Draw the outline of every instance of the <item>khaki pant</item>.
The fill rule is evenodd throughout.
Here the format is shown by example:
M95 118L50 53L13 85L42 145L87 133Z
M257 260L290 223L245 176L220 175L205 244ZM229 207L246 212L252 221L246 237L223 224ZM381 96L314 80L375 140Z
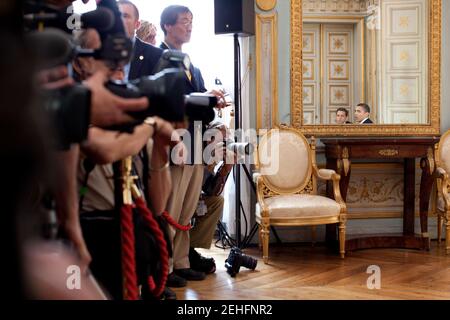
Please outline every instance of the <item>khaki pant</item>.
M187 165L185 166L171 166L172 186L172 193L168 203L167 210L172 218L181 225L188 225L196 210L200 194L204 170L204 165ZM169 263L171 272L175 269L184 269L190 267L189 261L190 235L190 231L180 231L170 226L168 231L173 250L173 257Z
M221 196L205 196L204 200L207 207L207 212L204 216L196 217L196 222L194 228L190 230L190 246L194 248L200 248L209 249L211 245L218 222L221 217L223 212L224 202L224 198Z

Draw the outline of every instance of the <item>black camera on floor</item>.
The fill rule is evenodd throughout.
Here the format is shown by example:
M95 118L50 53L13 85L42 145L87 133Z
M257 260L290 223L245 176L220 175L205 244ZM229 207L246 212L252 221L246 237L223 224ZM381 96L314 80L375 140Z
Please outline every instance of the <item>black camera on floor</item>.
M229 256L228 257L225 261L225 266L227 270L227 271L233 278L240 271L240 267L243 266L249 269L255 270L257 265L257 260L251 257L244 254L239 248L235 247L233 247L230 252Z

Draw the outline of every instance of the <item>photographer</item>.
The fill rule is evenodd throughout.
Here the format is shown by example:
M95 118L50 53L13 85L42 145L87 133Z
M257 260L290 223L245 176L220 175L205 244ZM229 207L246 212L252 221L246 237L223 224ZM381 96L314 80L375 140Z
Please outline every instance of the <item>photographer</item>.
M108 79L107 75L102 72L98 72L91 75L83 84L90 89L91 93L90 116L90 123L97 126L106 127L135 121L127 112L137 111L141 111L148 108L149 102L145 97L137 99L126 99L118 96L105 89L104 84ZM69 86L73 84L73 79L70 77L67 66L56 66L53 68L39 71L36 78L43 89L57 89ZM44 2L62 10L76 0L45 0ZM84 3L96 0L83 0ZM98 4L102 0L97 0ZM159 59L158 55L155 59Z
M137 121L125 112L146 110L149 104L147 98L131 99L125 99L113 94L105 88L105 82L111 78L111 72L106 66L96 62L91 58L81 58L77 60L80 73L79 77L85 87L90 89L90 103L77 105L70 114L62 112L58 115L64 117L64 122L73 123L82 118L83 122L82 126L87 129L89 123L97 126L89 129L89 141L83 145L83 156L89 153L92 158L101 163L118 160L127 155L137 152L147 144L148 139L156 130L160 133L155 135L155 142L149 166L153 168L165 168L168 161L166 146L172 143L171 139L173 128L166 122L160 119L155 119L136 129L132 135L121 134L103 131L99 128L123 124ZM55 199L59 222L62 227L63 235L71 241L79 255L81 260L79 264L84 274L91 259L83 238L79 221L76 171L79 155L79 143L83 141L85 133L80 130L76 140L63 140L65 151L56 152L57 168L53 185L55 185L53 192ZM64 66L51 67L40 71L37 78L42 88L60 93L52 102L58 103L64 107L65 97L63 92L58 90L72 87L75 83L69 76L68 68ZM161 212L166 205L166 200L170 191L170 176L166 170L154 170L153 178L149 184L151 190L162 190L162 192L149 194L149 198L153 200L156 210ZM48 1L47 3L56 5L61 9L72 1ZM57 40L65 39L61 37L51 37L55 34L47 33L43 37L37 39ZM115 1L103 0L114 13ZM97 49L103 45L96 40L97 45L86 45L85 48ZM55 122L56 126L64 133L67 128L59 122ZM77 111L87 116L79 118ZM122 21L119 19L121 25L116 30L123 28ZM154 62L160 56L154 55ZM162 50L154 48L158 53ZM67 42L67 49L71 45ZM70 107L75 107L73 102ZM121 287L119 274L119 286Z
M206 122L196 127L191 121L187 134L190 134L191 139L186 139L192 142L189 151L189 165L181 166L171 166L173 191L167 208L170 215L176 222L182 225L188 225L195 211L201 190L201 184L203 177L203 164L195 161L197 157L195 150L201 149L201 143L196 143L196 136L194 132L202 134ZM182 51L183 44L189 42L191 37L193 16L189 8L182 6L174 5L166 8L162 11L160 24L165 36L165 41L159 46L163 49L170 49ZM189 261L189 232L177 230L170 228L169 233L171 237L173 248L173 261L168 280L168 286L175 287L181 287L186 286L186 280L203 280L205 277L205 273L196 271L190 268ZM186 72L185 83L186 81L186 94L194 92L207 92L200 70L191 64L190 68ZM215 107L222 108L226 105L223 93L218 91L212 91L211 93L218 97L219 104Z
M167 146L176 144L170 139L177 134L169 123L157 117L136 127L132 134L107 131L94 127L89 128L89 139L81 145L83 153L79 168L79 182L84 191L80 200L81 221L88 246L94 256L91 267L94 274L105 286L115 299L120 298L122 289L120 272L120 224L114 213L114 184L110 177L114 176L111 163L132 155L137 155L144 147L144 152L149 152L147 146L149 139L153 137L152 151L148 157L150 161L148 167L161 169L150 171L151 176L143 177L143 169L145 165L139 156L134 157L135 174L149 180L147 193L155 212L163 212L171 189L170 171L164 169L169 160ZM83 75L88 75L99 70L105 70L106 66L103 62L89 58L78 58L73 62L74 69L83 81ZM93 49L102 44L95 30L86 30L78 38L80 46L87 49ZM123 76L123 70L110 70L108 74L118 80ZM144 263L139 258L144 252L137 252L138 264ZM103 234L101 238L95 235L99 233Z
M84 86L90 90L90 94L84 97L90 97L90 104L78 105L78 115L87 115L71 119L72 111L61 110L58 116L62 117L56 125L64 132L55 132L57 136L67 134L68 126L62 124L61 122L77 125L76 139L72 140L59 137L64 145L61 151L55 152L55 158L57 164L54 185L56 186L53 191L55 199L58 218L64 236L71 240L80 257L80 264L84 272L91 259L83 239L78 218L78 201L76 181L76 171L79 154L79 148L78 143L82 141L87 133L82 131L86 130L89 123L102 127L127 123L135 120L125 113L131 111L140 111L149 107L147 98L131 99L125 99L113 94L105 88L104 84L108 78L106 70L97 70L91 74L89 78L85 79ZM51 90L56 91L71 88L73 83L66 66L61 65L41 70L36 74L36 78L43 91ZM47 3L62 9L73 1L49 1ZM59 103L63 103L64 93L62 96L54 99Z
M229 135L227 127L222 122L214 122L209 125L205 135L208 142L206 153L212 149L212 157L206 160L207 164L205 168L202 191L196 213L194 226L190 231L190 240L189 261L192 269L207 274L215 272L216 268L215 262L213 258L206 258L196 251L195 248L209 249L211 245L218 222L222 216L224 204L224 199L221 195L228 177L236 161L236 154L232 151L227 149L224 141L228 141Z

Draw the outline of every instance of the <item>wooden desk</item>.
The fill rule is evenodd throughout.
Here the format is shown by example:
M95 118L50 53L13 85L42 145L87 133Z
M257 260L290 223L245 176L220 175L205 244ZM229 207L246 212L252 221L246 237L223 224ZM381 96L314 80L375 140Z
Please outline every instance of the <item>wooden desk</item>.
M434 146L440 139L432 137L429 138L352 138L320 139L325 145L327 164L327 168L332 169L341 175L340 185L342 197L346 200L351 171L351 160L356 159L402 159L404 163L404 201L403 224L403 233L395 235L377 235L365 236L355 239L347 239L346 244L346 250L350 251L359 249L389 247L415 249L430 249L428 230L428 209L435 167L434 160ZM415 234L414 226L415 218L415 158L420 158L422 171L420 189L420 216L421 234ZM336 226L327 224L327 243L336 240ZM333 193L331 187L327 185L327 195L333 197Z

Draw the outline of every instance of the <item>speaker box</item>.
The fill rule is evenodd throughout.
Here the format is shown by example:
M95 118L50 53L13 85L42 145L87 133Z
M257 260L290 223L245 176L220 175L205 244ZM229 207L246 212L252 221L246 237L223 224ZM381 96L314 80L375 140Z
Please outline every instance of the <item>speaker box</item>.
M214 6L215 14L215 34L237 34L240 36L250 36L255 34L255 0L215 0Z

